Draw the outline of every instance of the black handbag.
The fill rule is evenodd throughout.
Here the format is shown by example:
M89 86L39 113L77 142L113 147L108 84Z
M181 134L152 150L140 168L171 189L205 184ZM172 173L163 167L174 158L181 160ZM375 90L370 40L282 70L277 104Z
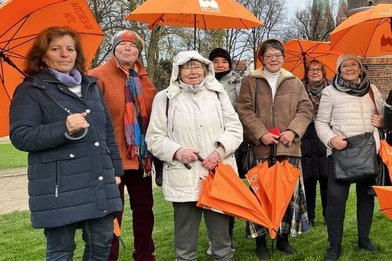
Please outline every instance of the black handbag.
M375 140L372 132L368 132L361 134L346 138L347 144L348 142L346 149L342 150L332 150L332 156L334 160L335 174L335 179L342 182L354 183L376 178L378 170L376 148Z
M238 169L238 171L240 178L245 178L245 174L252 168L256 166L257 162L252 149L252 146L248 140L244 140L235 152L235 157Z

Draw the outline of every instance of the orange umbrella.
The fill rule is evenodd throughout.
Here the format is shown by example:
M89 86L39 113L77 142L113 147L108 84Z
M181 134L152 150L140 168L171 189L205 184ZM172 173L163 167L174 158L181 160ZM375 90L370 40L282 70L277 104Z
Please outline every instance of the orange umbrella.
M26 55L38 33L49 26L69 26L80 34L83 47L88 63L92 60L103 38L103 33L90 10L85 0L44 0L36 1L14 0L10 0L0 6L0 101L0 137L8 135L9 120L8 116L10 103L14 90L24 77L21 71L23 67L23 63Z
M359 12L349 17L333 30L330 35L331 43L331 49L355 54L360 56L367 57L390 55L392 54L392 35L391 30L392 8L392 4L380 4L363 11Z
M380 211L383 211L384 214L391 219L392 219L392 186L373 186L374 189L377 195L378 200L380 205Z
M330 51L330 43L328 42L309 41L305 40L294 39L289 41L284 44L285 50L285 61L282 67L291 72L300 79L304 79L305 75L305 70L307 62L316 59L323 63L326 69L328 79L332 78L336 72L336 62L341 52L335 51Z
M227 164L219 163L215 170L215 175L210 175L203 181L201 194L198 201L197 206L207 208L253 222L264 226L271 229L271 223L266 213L264 212L255 196L237 175L231 166Z
M383 162L387 167L388 169L390 179L392 182L392 146L389 145L385 139L381 139L383 140L380 140L380 150L379 154Z
M205 29L221 29L228 28L247 29L263 25L258 19L242 5L233 0L189 0L185 1L171 0L148 0L141 5L129 14L125 19L149 23L148 28L151 29L159 25L185 27L194 27L194 43L196 46L196 28Z
M268 163L266 162L258 165L249 171L246 176L251 186L261 203L262 208L268 213L268 216L272 223L272 228L270 231L271 238L275 238L276 234L280 226L281 221L283 217L294 192L295 188L300 176L300 171L286 160L282 162L277 162L272 166L268 168Z
M122 239L121 236L121 229L117 218L116 217L113 221L114 230L114 234L119 240L125 249L125 244Z

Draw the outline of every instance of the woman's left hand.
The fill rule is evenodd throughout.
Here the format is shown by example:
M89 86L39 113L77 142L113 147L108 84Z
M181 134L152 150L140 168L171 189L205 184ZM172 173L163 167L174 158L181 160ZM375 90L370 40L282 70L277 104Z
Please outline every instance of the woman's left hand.
M207 169L209 170L213 170L217 165L218 163L222 161L222 160L218 152L214 150L214 151L209 154L204 160L202 163L202 166Z
M117 176L115 176L115 179L116 185L120 185L121 181L121 177Z
M382 117L379 115L376 114L372 116L372 123L374 127L381 128L383 127L384 123L383 117Z
M279 140L281 143L287 147L291 146L292 143L295 137L295 133L294 132L290 130L287 130L282 132Z

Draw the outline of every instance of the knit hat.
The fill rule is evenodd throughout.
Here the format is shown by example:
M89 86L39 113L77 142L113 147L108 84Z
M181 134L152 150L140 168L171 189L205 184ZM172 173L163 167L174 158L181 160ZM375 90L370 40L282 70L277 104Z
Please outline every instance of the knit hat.
M216 48L212 50L209 55L209 59L211 62L214 58L218 57L222 57L226 59L228 61L230 70L232 69L232 61L230 55L225 49L221 48Z
M353 60L357 61L360 66L361 70L362 68L362 64L358 56L351 54L348 53L340 55L338 59L337 60L337 66L336 68L338 73L340 73L340 68L342 63L347 60L349 59L353 59Z
M139 51L139 56L142 51L144 47L144 42L143 40L136 32L128 30L124 30L118 32L113 36L111 44L112 51L114 54L115 47L121 42L126 41L131 42L134 44L135 44Z

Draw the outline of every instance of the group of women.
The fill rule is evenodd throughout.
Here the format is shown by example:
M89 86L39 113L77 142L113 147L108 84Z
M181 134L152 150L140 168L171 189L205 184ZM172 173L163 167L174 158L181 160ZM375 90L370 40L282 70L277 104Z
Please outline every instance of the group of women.
M256 161L273 164L272 159L287 160L302 172L280 226L276 246L278 250L290 255L297 253L289 242L289 237L307 231L315 221L315 184L320 180L323 212L327 227L330 246L326 254L326 260L337 260L341 253L345 207L350 184L337 182L333 177L333 160L329 155L332 150L343 150L347 145L345 138L365 132L373 132L378 144L377 127L383 127L384 102L378 89L370 83L359 59L355 55L345 54L339 57L335 75L331 83L327 81L323 64L312 60L307 66L307 73L303 82L283 68L285 49L280 40L268 39L260 45L257 55L263 65L242 79L232 71L232 63L229 53L221 48L213 49L208 60L195 51L180 51L174 58L169 88L156 94L152 104L144 97L143 67L134 68L143 46L141 38L135 32L122 32L113 39L112 73L103 69L91 72L100 79L85 75L83 52L78 35L68 28L53 27L41 32L27 56L25 71L29 77L17 87L12 101L10 117L10 139L17 148L29 152L29 187L31 218L33 227L44 229L47 240L47 260L72 260L75 247L74 237L76 229L82 228L85 245L83 260L108 260L112 241L113 219L122 209L123 189L121 195L116 185L132 187L131 175L138 175L139 180L149 177L152 156L145 151L146 145L150 154L163 162L163 192L166 200L172 202L174 213L174 244L177 260L197 260L198 237L201 217L205 220L211 248L210 253L215 260L233 260L233 219L223 214L195 206L200 194L202 181L221 161L236 167L234 154L244 137L251 142ZM357 192L358 247L367 251L376 252L377 248L369 238L375 198L368 191L374 180L367 180L356 184ZM256 238L256 254L261 260L271 259L266 242L267 228L247 222L247 237ZM142 242L135 242L134 259L139 260L154 260L154 245L149 233L148 247L142 248ZM112 80L105 82L104 76L113 77L117 67L125 77L115 78L120 83L114 86ZM121 160L134 160L135 165L121 165ZM369 89L373 92L375 103L369 95ZM146 208L150 214L152 199ZM278 127L281 134L270 132ZM110 98L115 91L117 99ZM375 106L381 114L376 115Z

